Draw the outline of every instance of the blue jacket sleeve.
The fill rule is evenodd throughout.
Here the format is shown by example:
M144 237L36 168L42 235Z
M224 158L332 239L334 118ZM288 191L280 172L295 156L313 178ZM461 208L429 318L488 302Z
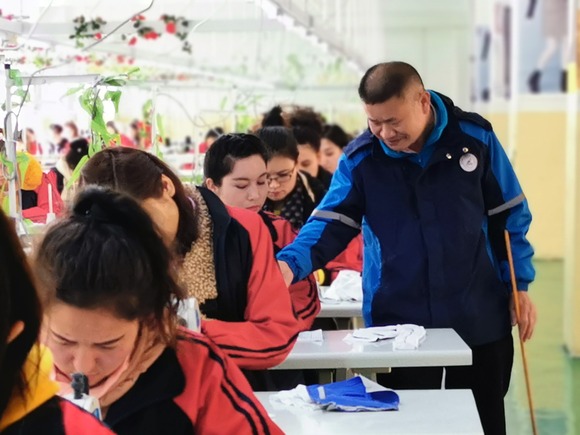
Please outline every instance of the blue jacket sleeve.
M517 283L519 290L528 290L528 284L534 280L535 272L532 262L534 251L526 236L532 219L527 200L520 185L513 168L501 144L493 131L486 131L484 135L485 142L488 146L488 163L483 186L488 218L488 238L499 268L499 272L503 281L509 284L510 280L510 274L504 235L504 229L507 229L510 235L512 252Z
M340 159L338 167L333 177L329 190L322 201L313 213L292 244L285 247L277 256L278 260L286 262L294 274L294 282L304 278L313 271L323 267L345 249L349 242L360 233L360 228L364 207L362 196L353 179L353 171L356 161L344 155Z

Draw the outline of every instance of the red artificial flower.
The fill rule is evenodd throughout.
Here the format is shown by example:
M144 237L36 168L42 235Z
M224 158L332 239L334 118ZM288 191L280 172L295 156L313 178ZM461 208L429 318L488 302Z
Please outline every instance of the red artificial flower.
M167 33L171 34L175 34L176 30L176 23L173 21L171 21L166 24L166 29Z
M129 43L127 43L131 46L135 45L137 41L137 37L135 36L133 36L129 41Z
M124 63L125 59L125 56L121 55L117 55L117 62L120 63Z
M154 31L150 31L144 34L144 36L145 39L150 39L154 40L158 38L159 36L159 34Z
M141 15L137 15L135 16L130 20L133 21L143 21L145 18L145 16Z
M74 57L77 62L82 62L83 58L81 55L75 55Z
M95 38L98 40L102 39L102 33L99 32L95 34Z

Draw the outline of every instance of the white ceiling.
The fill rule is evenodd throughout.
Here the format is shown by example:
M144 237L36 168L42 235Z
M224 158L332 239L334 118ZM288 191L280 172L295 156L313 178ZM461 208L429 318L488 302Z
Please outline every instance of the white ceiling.
M135 33L130 21L89 52L119 54L135 58L136 61L166 69L195 72L220 78L243 77L254 86L258 84L267 87L326 86L350 85L358 80L362 71L373 64L405 53L423 50L413 38L402 44L399 35L413 35L433 28L449 30L468 26L470 0L198 0L155 0L151 8L146 11L147 24L160 31L165 27L158 19L163 14L187 17L193 25L187 39L193 48L191 54L181 51L181 41L167 33L154 41L139 40L133 47L120 37L123 33L129 38ZM151 0L19 0L3 5L3 15L12 14L18 16L11 21L0 20L0 29L54 45L74 47L74 41L68 37L74 32L73 18L82 15L88 18L102 17L108 23L101 31L105 35L135 13L150 6ZM289 16L298 24L290 27L286 23Z

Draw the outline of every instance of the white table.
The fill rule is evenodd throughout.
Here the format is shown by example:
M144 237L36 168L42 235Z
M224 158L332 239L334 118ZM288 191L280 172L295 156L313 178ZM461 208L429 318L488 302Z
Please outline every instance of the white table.
M285 361L272 369L382 369L392 367L460 366L473 364L471 350L453 329L427 329L427 335L425 339L417 350L392 351L392 339L372 343L362 342L347 342L343 340L346 335L352 331L345 330L333 331L323 331L324 340L320 342L297 342Z
M332 301L321 299L321 310L317 317L324 318L345 318L362 317L362 302L350 301Z
M271 403L269 397L276 393L260 392L255 394L266 409L272 419L287 435L300 434L332 435L353 434L369 435L380 434L409 434L482 435L483 432L471 390L398 390L400 405L398 411L349 413L305 410L295 407Z

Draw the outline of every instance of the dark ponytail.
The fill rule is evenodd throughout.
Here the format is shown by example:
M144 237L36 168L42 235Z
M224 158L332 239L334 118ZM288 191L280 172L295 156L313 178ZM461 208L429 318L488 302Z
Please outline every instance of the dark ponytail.
M99 187L90 186L77 196L71 215L50 228L44 238L37 255L36 266L43 298L47 304L58 301L83 309L105 309L126 320L138 320L146 322L169 344L173 342L176 322L177 304L182 298L182 293L174 278L170 254L158 235L150 217L134 200L123 194Z

